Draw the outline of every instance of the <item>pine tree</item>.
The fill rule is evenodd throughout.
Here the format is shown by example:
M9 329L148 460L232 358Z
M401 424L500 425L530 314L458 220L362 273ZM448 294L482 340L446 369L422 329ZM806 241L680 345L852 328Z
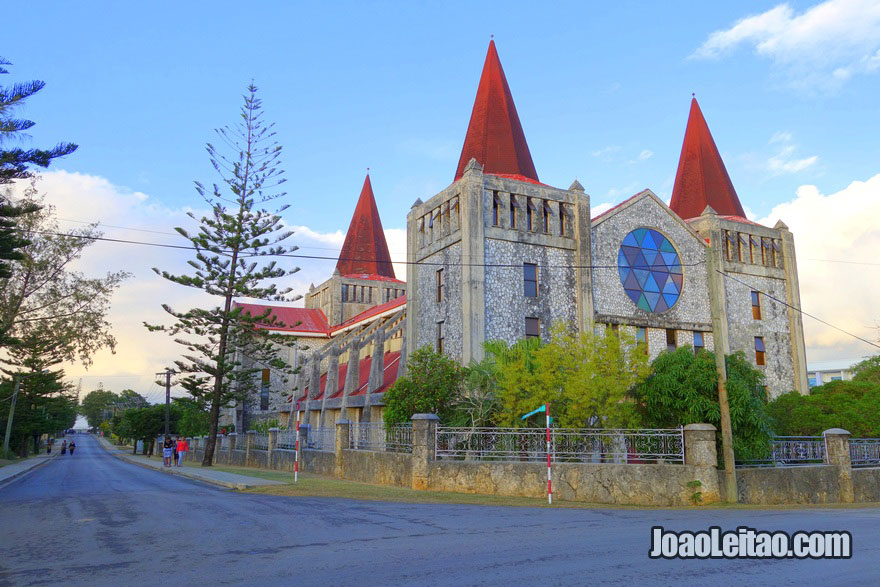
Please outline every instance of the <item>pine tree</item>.
M70 143L60 143L49 150L35 149L24 149L18 146L6 147L21 137L20 133L35 125L33 121L14 118L13 113L26 99L41 90L46 84L40 80L21 83L16 83L9 87L0 86L0 184L7 184L19 179L24 179L34 176L29 166L47 167L52 159L72 153L78 146ZM36 209L32 206L15 206L4 196L0 194L0 278L9 277L9 264L3 261L14 261L23 259L19 249L28 243L15 231L17 218ZM11 64L0 56L0 74L9 74L8 70L3 66Z
M197 400L204 400L210 407L210 426L203 466L212 466L220 409L234 400L244 400L256 387L255 375L263 366L271 368L284 379L294 371L281 359L280 347L293 344L293 338L270 334L256 325L279 324L268 312L254 317L232 302L236 297L289 302L289 289L279 290L273 281L296 272L299 268L285 269L269 258L287 255L297 249L280 244L293 233L284 228L280 213L288 207L282 206L272 213L259 206L284 196L278 189L284 181L280 167L281 146L274 139L273 125L262 122L261 102L256 96L257 89L252 83L244 96L240 124L215 131L230 151L225 156L210 143L206 147L211 163L223 180L210 191L196 181L197 193L210 205L211 215L198 219L192 212L188 215L199 223L198 232L192 233L182 228L175 229L192 243L196 255L188 262L195 270L193 275L174 275L155 268L156 273L173 282L202 290L218 299L220 305L207 309L195 308L180 313L166 304L162 306L175 320L170 326L144 324L151 330L167 332L187 350L182 359L175 362L182 387Z

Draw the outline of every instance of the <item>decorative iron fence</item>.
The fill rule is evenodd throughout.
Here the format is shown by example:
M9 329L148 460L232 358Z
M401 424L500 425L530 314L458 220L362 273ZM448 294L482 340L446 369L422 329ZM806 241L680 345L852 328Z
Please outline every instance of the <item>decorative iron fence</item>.
M827 462L825 440L823 436L783 436L774 438L771 442L770 455L765 459L741 461L736 462L738 467L764 467L799 466L823 464Z
M880 466L880 438L862 438L858 439L850 439L849 445L851 464L854 467L875 467Z
M659 462L684 463L684 448L683 429L571 429L551 428L551 461L560 462L640 464ZM435 453L437 459L449 459L542 462L547 458L546 429L528 428L471 428L437 427Z
M277 448L293 450L296 448L296 437L297 433L296 430L279 430L277 434Z
M254 436L254 448L258 450L268 450L268 433L255 433Z
M352 423L350 429L350 440L349 445L351 449L376 451L412 453L412 424L397 424L386 427L385 423Z
M334 451L335 447L336 431L334 427L323 427L319 428L309 428L307 440L305 449L306 448L322 451Z

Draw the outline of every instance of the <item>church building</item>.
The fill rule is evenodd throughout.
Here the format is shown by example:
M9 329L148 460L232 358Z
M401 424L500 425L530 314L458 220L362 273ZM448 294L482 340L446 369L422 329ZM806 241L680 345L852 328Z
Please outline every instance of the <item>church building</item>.
M510 343L529 336L548 340L551 326L560 322L582 331L602 329L627 330L644 343L651 358L682 345L729 353L741 351L765 374L768 398L790 391L808 392L794 237L781 221L769 228L748 220L695 97L692 101L671 200L668 206L648 189L592 218L589 195L577 180L564 190L540 182L494 42L489 46L461 154L451 185L432 197L417 199L407 214L407 271L405 283L394 274L369 176L365 180L334 275L308 292L304 308L284 308L291 333L310 347L291 358L303 367L295 382L267 393L271 400L252 411L255 417L288 417L297 401L313 426L329 426L342 417L355 421L377 421L381 414L382 394L406 369L406 354L428 344L466 365L483 357L483 342L499 338Z

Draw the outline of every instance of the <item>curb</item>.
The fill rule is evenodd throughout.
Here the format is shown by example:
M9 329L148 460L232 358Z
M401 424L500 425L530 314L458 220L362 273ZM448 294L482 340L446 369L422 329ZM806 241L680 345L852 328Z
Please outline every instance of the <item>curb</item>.
M46 465L50 462L57 458L59 453L54 453L51 457L43 459L43 460L26 469L20 471L0 481L0 488L4 487L10 483Z
M133 459L128 458L128 455L113 453L105 446L104 442L99 441L103 449L112 456L126 462L143 468L170 475L175 475L229 489L240 490L250 489L257 486L240 483L227 482L203 477L196 474L193 474L171 468L156 468Z

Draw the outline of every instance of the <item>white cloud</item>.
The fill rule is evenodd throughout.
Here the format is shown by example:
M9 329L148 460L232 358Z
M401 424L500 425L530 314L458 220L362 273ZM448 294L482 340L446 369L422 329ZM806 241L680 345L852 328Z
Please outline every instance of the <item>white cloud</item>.
M798 145L794 143L794 138L791 132L779 131L772 135L768 142L768 146L775 147L775 152L762 161L764 154L759 160L753 153L745 156L748 163L754 168L768 171L774 176L797 173L805 170L813 166L819 159L818 155L800 158L796 156Z
M591 155L594 157L606 157L621 150L621 146L611 145L612 146L607 146L600 149L591 151Z
M639 160L646 160L652 157L655 154L651 151L646 149L641 151L637 158Z
M875 342L880 338L880 332L874 328L880 321L880 310L877 305L877 293L880 289L880 267L876 266L876 251L880 249L880 178L880 173L864 182L856 181L836 193L824 195L813 185L800 186L793 200L778 205L759 223L772 226L780 219L787 224L795 238L802 307L805 311L854 334ZM850 358L879 353L878 349L805 316L803 320L809 361Z
M781 4L763 13L743 18L727 29L713 32L690 57L701 59L718 59L743 44L752 46L756 54L771 59L792 84L799 86L819 86L832 87L858 73L865 74L877 71L880 66L880 4L875 0L827 0L797 15L789 4Z

